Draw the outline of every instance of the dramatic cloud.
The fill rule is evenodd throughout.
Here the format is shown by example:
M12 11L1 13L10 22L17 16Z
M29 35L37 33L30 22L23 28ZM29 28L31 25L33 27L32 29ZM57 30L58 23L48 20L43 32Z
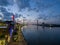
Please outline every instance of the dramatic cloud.
M12 20L11 17L11 16L14 14L9 12L5 9L7 8L1 7L0 8L0 13L2 13L5 21L6 20L9 19L7 20Z
M28 7L30 7L29 4L29 0L17 0L16 2L21 9Z
M9 4L8 1L9 0L0 0L0 6L5 6Z
M1 12L5 15L4 18L6 15L10 15L8 17L14 14L16 19L21 19L21 17L27 19L25 20L29 19L33 20L37 20L37 19L42 21L42 20L47 22L54 22L55 21L60 22L59 18L60 20L60 0L0 0L0 12ZM9 17L8 19L10 19ZM7 17L6 16L6 18L7 18ZM51 21L49 21L49 20L50 20Z

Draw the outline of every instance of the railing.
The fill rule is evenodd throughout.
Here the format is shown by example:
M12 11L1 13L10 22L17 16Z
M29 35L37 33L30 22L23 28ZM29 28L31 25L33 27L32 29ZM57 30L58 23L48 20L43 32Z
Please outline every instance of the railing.
M0 28L7 28L7 26L0 26Z

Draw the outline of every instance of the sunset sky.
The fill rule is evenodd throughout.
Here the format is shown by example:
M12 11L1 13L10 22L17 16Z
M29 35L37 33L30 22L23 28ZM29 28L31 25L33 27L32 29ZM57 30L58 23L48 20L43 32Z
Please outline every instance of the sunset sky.
M25 18L27 20L37 20L37 19L41 21L44 21L50 23L59 23L60 25L60 0L0 0L0 14L2 14L4 18L4 20L11 20L11 16L14 15L15 15L15 20L19 19L19 20L23 18ZM1 16L0 15L0 17L1 17Z

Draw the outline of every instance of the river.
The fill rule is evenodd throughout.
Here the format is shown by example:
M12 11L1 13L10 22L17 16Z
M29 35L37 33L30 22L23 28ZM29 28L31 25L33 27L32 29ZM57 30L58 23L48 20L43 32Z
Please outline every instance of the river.
M60 28L58 27L45 27L32 25L27 25L29 26L24 26L22 29L23 34L28 44L29 45L60 45Z

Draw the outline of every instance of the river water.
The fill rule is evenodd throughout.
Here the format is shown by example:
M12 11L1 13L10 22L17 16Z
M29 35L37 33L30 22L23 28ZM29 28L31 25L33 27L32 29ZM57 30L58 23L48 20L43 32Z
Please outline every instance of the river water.
M28 44L29 45L60 45L60 27L45 27L32 25L27 25L29 26L24 26L22 29L23 34Z

